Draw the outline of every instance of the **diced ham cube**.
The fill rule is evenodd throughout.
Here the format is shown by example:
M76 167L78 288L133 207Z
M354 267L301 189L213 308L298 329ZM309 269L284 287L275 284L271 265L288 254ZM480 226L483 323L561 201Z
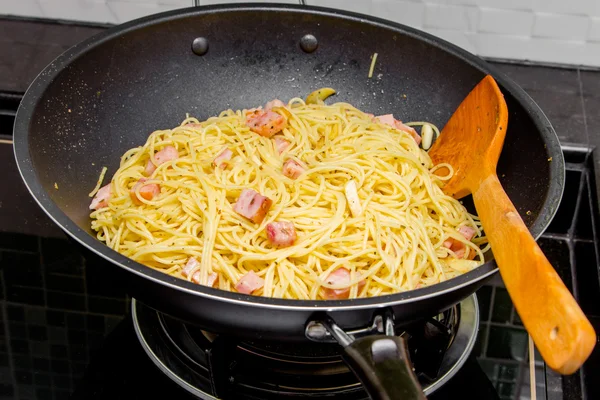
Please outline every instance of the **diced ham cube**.
M447 239L449 240L444 241L443 246L453 251L457 258L463 258L466 251L466 245L463 243L452 238ZM471 241L477 231L471 227L467 226L463 226L458 229L458 231L465 239ZM475 251L470 251L469 258L474 258L476 254Z
M287 119L282 115L270 110L266 111L258 112L253 115L248 117L247 121L247 125L250 129L252 131L264 137L270 137L284 129L287 125Z
M184 267L183 266L182 275L185 277L189 277L192 273L191 281L197 284L201 284L200 279L200 271L197 270L200 266L200 262L194 257L189 257L188 261ZM209 274L206 286L213 287L218 278L218 274L213 272L213 273ZM193 272L194 270L198 271Z
M349 296L351 287L349 286L351 280L350 271L343 267L341 267L330 273L326 280L327 283L333 285L348 285L348 287L337 289L323 288L322 293L323 297L328 300L347 299ZM358 292L362 289L366 283L364 279L358 282Z
M465 239L470 241L475 235L476 231L474 228L464 225L466 226L461 226L458 230L458 232L462 234L465 238Z
M200 264L196 258L192 257L190 257L187 262L185 266L183 268L182 273L185 277L189 277L190 274L196 269L200 267Z
M263 196L257 192L251 189L244 189L238 199L233 208L235 212L257 224L261 224L272 204L272 200L265 196Z
M383 115L375 117L376 120L380 123L388 125L392 127L395 127L395 119L393 115L394 114L385 114L387 115Z
M218 167L222 169L228 168L227 167L227 161L231 160L233 153L229 148L225 147L224 147L215 158L212 163L214 167Z
M217 283L218 279L218 274L214 272L208 275L207 283L207 286L212 287L214 287L215 283Z
M217 274L213 272L213 273L209 274L207 280L207 284L204 286L213 287L218 278ZM202 284L200 281L200 271L198 271L193 274L192 278L192 282L196 283L197 284Z
M150 161L152 160L148 160L144 171L144 175L149 176L156 170L156 166Z
M395 127L399 130L409 133L413 138L418 146L420 144L422 140L422 139L415 129L402 123L401 121L397 120L395 122Z
M292 159L289 159L284 162L282 169L283 174L287 177L293 179L297 179L305 170L305 169L301 164L296 161Z
M260 107L259 107L246 110L245 110L244 114L246 119L246 123L248 123L248 121L260 114L264 112L261 105Z
M278 154L282 154L290 145L290 142L283 138L279 136L275 136L274 139L275 147L278 153Z
M90 210L97 210L108 206L108 201L112 193L111 184L109 183L98 190L91 203L89 207Z
M156 163L155 165L151 160L147 162L144 173L146 176L150 176L156 169L160 165L166 162L171 161L178 158L179 154L176 148L172 146L166 146L161 150L155 153L154 156Z
M385 115L378 116L374 118L379 122L390 126L402 131L410 134L418 145L421 143L421 138L415 129L404 124L400 121L394 118L393 114L387 114Z
M265 282L262 278L252 271L250 271L242 277L235 286L236 291L240 293L246 294L250 294L255 291L263 287Z
M271 108L280 107L285 107L285 105L282 101L278 99L274 99L274 100L267 102L265 106L265 110L267 111L273 109Z
M151 200L159 194L160 194L160 186L157 184L144 184L148 180L142 177L132 188L130 191L130 196L135 205L140 205L144 203L138 198L140 197L146 200ZM139 197L136 193L136 191L139 187Z
M272 222L267 224L266 229L267 233L267 237L271 244L280 247L288 247L294 244L297 237L294 225L292 222L282 221L277 222Z

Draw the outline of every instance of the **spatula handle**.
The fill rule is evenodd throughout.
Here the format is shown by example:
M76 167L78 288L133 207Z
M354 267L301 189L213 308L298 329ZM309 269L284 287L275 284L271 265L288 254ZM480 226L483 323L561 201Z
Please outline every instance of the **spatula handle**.
M590 354L596 342L596 335L593 328L577 303L535 241L502 187L495 173L490 173L473 193L474 202L485 232L492 247L494 255L504 282L519 315L545 361L553 369L563 374L573 373L580 367Z

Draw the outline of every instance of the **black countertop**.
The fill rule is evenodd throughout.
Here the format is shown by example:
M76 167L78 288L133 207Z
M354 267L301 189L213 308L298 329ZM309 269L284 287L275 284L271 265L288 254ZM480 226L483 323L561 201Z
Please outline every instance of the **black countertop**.
M0 20L0 130L0 166L3 178L0 184L0 399L58 399L71 397L84 399L145 398L161 393L178 399L182 394L166 383L161 390L136 391L135 388L160 379L153 366L148 363L134 339L128 314L129 300L124 289L106 273L106 266L87 263L77 249L39 209L22 184L13 158L11 142L12 124L21 94L40 70L64 49L105 28L12 19ZM598 216L594 169L599 159L590 150L600 139L600 72L500 63L496 66L523 87L547 114L566 148L567 184L559 212L540 244L600 333L600 284L598 278L598 241L595 226ZM478 292L482 316L479 339L474 352L480 366L493 384L500 399L528 398L529 379L527 362L526 333L500 279L496 278ZM546 369L538 354L536 372L539 398L556 399L600 398L600 353L597 349L582 371L568 377L561 377Z

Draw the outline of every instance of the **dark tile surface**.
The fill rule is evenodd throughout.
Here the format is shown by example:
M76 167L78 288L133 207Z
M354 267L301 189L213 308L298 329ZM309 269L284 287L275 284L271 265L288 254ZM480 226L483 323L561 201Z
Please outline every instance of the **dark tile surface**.
M582 189L582 196L584 200L588 202L589 206L581 206L578 211L576 224L574 227L574 234L577 239L590 240L594 240L594 231L595 219L593 210L597 207L597 202L595 198L595 191L590 191L590 178L589 174L585 174L584 177L586 184Z
M499 323L510 323L513 307L510 297L506 289L500 287L496 288L493 307L491 315L491 321Z
M35 236L20 234L5 232L0 232L0 252L4 250L8 250L24 252L37 252L39 248L39 239Z
M578 264L576 267L577 272L578 292L578 300L581 307L586 315L594 316L600 318L600 299L597 294L600 293L599 273L600 266L596 257L596 250L594 242L575 242L575 253Z
M586 115L586 126L590 139L590 146L593 148L600 148L600 74L595 72L581 71L581 78L583 102ZM600 178L600 157L595 157L594 169L596 183ZM596 187L596 194L600 189L600 187Z
M533 91L542 92L547 91L568 94L579 94L578 83L578 75L576 70L559 68L543 67L513 64L499 63L492 63L496 66L504 73L527 91Z
M0 240L13 233L19 233L29 235L29 239L24 239L20 234L13 239L0 241L0 247L15 247L19 250L35 251L37 241L39 236L55 236L64 237L64 234L51 221L37 205L23 183L19 174L14 157L12 144L0 142L0 160L2 160L2 180L0 180L0 231L8 234L0 236ZM0 72L0 81L5 77ZM7 135L1 138L11 139Z
M102 28L23 21L19 20L5 20L0 20L0 52L3 56L0 60L0 76L4 78L0 80L0 90L24 92L29 84L42 69L61 53L73 45L103 30Z
M600 369L596 366L600 365L600 349L597 344L590 357L583 367L583 378L586 383L585 394L587 399L600 399L600 383ZM590 320L596 332L600 332L600 317L595 317Z
M582 173L579 171L568 170L566 173L564 190L560 205L560 210L552 221L546 232L553 233L566 234L571 227L574 218L575 208L578 200L579 190L581 185Z
M489 314L490 309L492 290L493 288L490 286L484 286L477 292L477 296L480 312L480 317L482 321L488 321L490 313Z
M67 240L54 238L43 238L41 241L41 249L42 259L48 274L63 275L78 277L82 277L84 269L84 262L76 246L71 242Z
M527 354L527 333L523 329L507 328L494 326L490 326L489 341L494 345L488 346L487 355L489 357L511 360L524 360Z
M570 263L570 252L568 243L563 240L557 240L542 238L537 242L551 264L555 267L559 275L569 290L573 293L573 287Z
M584 108L583 96L589 81L600 79L600 72L585 72L585 82L578 69L570 69L495 63L498 68L519 85L538 103L554 127L560 140L566 142L585 144L589 143L588 135L593 133L586 128L586 119L595 116L600 117L600 109L590 112Z

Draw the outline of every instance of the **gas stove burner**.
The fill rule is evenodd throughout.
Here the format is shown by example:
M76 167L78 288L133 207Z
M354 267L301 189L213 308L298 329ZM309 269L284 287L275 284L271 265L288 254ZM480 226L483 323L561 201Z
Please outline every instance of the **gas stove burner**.
M340 356L341 347L333 343L295 343L251 341L210 333L154 310L133 299L132 312L135 331L142 346L155 365L172 380L193 395L202 399L260 399L307 398L314 399L335 397L341 399L357 400L369 399L358 380L342 360ZM479 313L476 297L472 295L457 305L434 317L404 326L399 334L407 338L412 361L417 375L426 395L433 393L452 377L462 366L473 349L479 324Z

